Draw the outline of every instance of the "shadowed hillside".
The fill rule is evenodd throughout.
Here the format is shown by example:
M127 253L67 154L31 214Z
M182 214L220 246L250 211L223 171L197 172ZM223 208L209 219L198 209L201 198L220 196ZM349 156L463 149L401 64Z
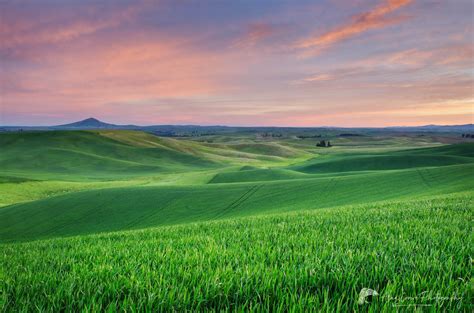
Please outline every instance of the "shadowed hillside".
M130 187L96 190L73 193L23 204L14 205L0 209L0 240L19 240L141 228L161 225L208 220L273 212L282 212L370 202L393 199L409 199L415 196L443 194L471 190L474 186L471 174L474 170L474 164L422 169L415 169L387 172L379 172L349 176L291 180L276 182L264 182L229 184L214 184L197 186Z
M4 204L18 203L0 209L0 241L23 240L123 230L268 213L320 208L386 200L407 199L417 196L425 196L467 191L474 186L471 179L474 168L474 143L384 152L365 150L313 150L318 153L309 154L307 148L296 148L291 141L252 142L248 139L237 138L226 143L212 143L159 137L139 131L98 130L94 131L64 131L13 133L0 135L0 144L3 149L0 158L2 189L9 193Z
M470 163L474 162L474 144L458 144L456 145L446 146L431 148L412 149L403 151L396 151L388 153L365 155L349 155L345 154L341 155L336 155L330 158L316 158L307 162L304 164L292 167L293 170L305 173L331 173L355 171L391 170L420 167L432 167Z
M0 156L0 175L4 177L26 177L34 179L48 179L55 178L71 180L86 179L107 179L189 171L199 171L221 167L227 164L270 162L286 162L282 155L272 155L273 151L283 150L285 157L302 157L306 153L275 145L263 145L255 144L252 152L247 152L248 146L215 144L204 144L191 141L162 138L139 131L60 131L40 132L6 133L0 134L0 145L2 149ZM267 147L273 149L266 152Z
M41 178L61 177L66 179L97 178L104 178L139 175L162 172L181 171L191 168L200 169L215 167L215 162L164 147L157 146L151 147L133 146L126 143L111 139L93 132L81 131L55 131L53 132L40 132L5 134L0 135L0 145L3 151L0 155L0 168L4 175L14 175Z

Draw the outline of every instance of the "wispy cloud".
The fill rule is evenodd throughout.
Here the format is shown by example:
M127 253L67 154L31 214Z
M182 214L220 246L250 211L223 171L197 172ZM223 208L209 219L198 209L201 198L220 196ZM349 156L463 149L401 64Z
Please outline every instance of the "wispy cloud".
M335 76L334 76L330 74L317 74L304 78L304 81L308 82L312 82L327 81L335 79Z
M276 26L266 23L259 23L253 23L248 26L244 34L240 37L234 42L233 46L237 48L246 48L255 46L269 37L273 35L278 31Z
M38 18L34 15L35 6L31 6L27 13L16 8L4 7L0 8L4 11L0 20L0 41L2 42L1 49L11 49L23 46L31 46L43 44L53 44L76 39L82 36L93 34L99 31L114 27L131 20L138 14L146 8L146 4L141 2L123 7L119 6L113 7L104 7L93 4L80 6L73 12L67 9L63 10L57 9L49 11L42 8L45 12Z
M419 84L419 78L417 75L428 69L432 72L436 70L442 73L461 73L466 69L470 68L474 59L474 47L469 44L456 44L452 44L422 49L420 48L414 48L385 53L381 53L373 56L345 63L343 66L339 66L326 71L320 71L305 75L296 82L303 83L317 83L333 81L354 80L354 83L360 82L366 79L381 76L387 82L389 77L394 78L399 77L403 78L404 84L396 84L399 86L410 86L413 79ZM378 86L382 85L379 80L374 86ZM432 81L432 77L428 77L428 81Z
M304 39L296 44L296 48L310 50L309 54L316 54L338 43L372 29L380 28L403 21L407 17L403 16L390 16L391 13L413 2L413 0L389 0L384 3L364 13L356 15L351 18L351 21L340 26L325 33L317 35Z
M263 2L250 5L247 1L237 1L231 6L202 1L183 4L179 1L86 1L80 0L58 1L23 0L19 1L0 1L0 124L38 123L56 124L61 115L65 122L87 115L123 123L149 124L162 123L193 123L245 125L350 125L356 122L366 125L424 123L446 120L465 122L473 116L467 114L472 101L466 104L461 99L472 99L473 76L471 71L473 58L471 0L440 1L434 6L411 0L360 0L354 1L332 0L319 5L309 4L305 1L283 2L270 6ZM426 113L410 121L410 112L415 111L418 105L424 105ZM328 52L317 58L299 58L300 53L316 53L322 51ZM450 106L458 115L448 117L442 105ZM384 27L403 21L408 15L416 17L397 27ZM344 42L344 49L328 49ZM317 28L313 37L305 31Z

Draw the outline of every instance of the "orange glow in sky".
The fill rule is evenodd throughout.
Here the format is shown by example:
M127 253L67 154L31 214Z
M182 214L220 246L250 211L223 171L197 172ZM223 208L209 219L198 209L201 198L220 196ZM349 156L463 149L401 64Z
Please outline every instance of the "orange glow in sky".
M380 126L473 123L474 103L474 86L473 3L468 0L428 2L413 0L376 0L344 1L340 0L294 1L179 2L175 1L37 1L1 2L0 7L0 125L51 125L67 123L92 116L116 124L184 124L262 126Z

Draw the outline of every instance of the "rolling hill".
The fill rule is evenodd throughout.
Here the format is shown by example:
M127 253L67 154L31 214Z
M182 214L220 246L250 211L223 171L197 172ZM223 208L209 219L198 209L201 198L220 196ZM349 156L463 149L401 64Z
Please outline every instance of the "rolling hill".
M64 195L6 207L0 210L0 238L7 241L11 240L43 238L54 236L72 235L148 227L276 212L285 212L304 209L327 207L395 199L409 199L413 197L438 195L472 190L474 184L471 179L474 168L474 163L463 160L455 165L445 164L433 167L432 160L426 157L428 167L414 167L412 163L407 163L406 169L364 172L358 174L329 176L307 175L289 170L251 170L217 174L207 185L169 186L139 186L103 189L69 193ZM361 170L356 156L353 161L356 171ZM386 166L391 169L390 163L394 160L389 158ZM229 183L240 180L252 182ZM466 145L461 151L473 148Z
M112 131L103 130L99 131L60 131L38 132L6 133L0 135L0 145L3 151L0 155L0 176L39 179L54 179L73 180L110 179L114 178L194 171L199 171L220 167L231 164L254 163L283 163L290 159L304 158L308 154L304 151L299 151L276 144L271 144L271 149L277 155L269 155L266 144L253 144L253 151L247 151L247 145L235 144L205 144L169 138L161 138L150 134L137 131ZM276 152L280 150L285 152L281 154Z
M165 138L141 131L101 128L92 130L0 133L0 311L226 311L284 311L289 307L297 311L323 310L392 311L394 300L402 290L407 299L418 299L423 306L443 311L468 311L472 292L470 277L470 242L472 238L474 143L444 145L433 136L333 136L334 148L315 148L317 138L301 138L291 135L266 138L254 133L197 136L193 138ZM375 288L380 296L362 308L357 301L361 288ZM452 136L449 141L460 142ZM452 296L440 298L438 294Z
M3 134L0 138L0 145L4 151L0 154L0 173L5 176L15 176L42 179L58 178L70 180L85 179L102 179L143 175L148 175L154 173L184 171L190 168L201 169L216 167L215 162L158 145L150 148L146 147L134 146L102 136L97 133L85 131L54 131L52 132L38 132Z
M334 173L360 171L394 170L399 169L423 167L432 167L471 163L473 162L473 158L468 156L443 154L413 153L411 150L401 154L370 155L360 156L335 158L331 160L317 160L308 164L293 167L294 170L305 173ZM466 150L469 150L469 146L466 145Z

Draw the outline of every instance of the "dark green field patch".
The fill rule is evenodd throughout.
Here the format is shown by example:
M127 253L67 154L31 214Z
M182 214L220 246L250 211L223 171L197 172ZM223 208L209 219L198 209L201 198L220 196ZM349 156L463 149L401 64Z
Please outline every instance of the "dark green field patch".
M313 174L322 173L332 173L356 171L373 171L388 170L405 169L419 167L435 167L459 164L474 163L474 144L461 144L455 145L431 148L414 149L380 154L363 155L357 154L353 155L347 154L340 154L332 157L316 158L303 164L290 167L290 169L301 172Z
M212 184L196 186L131 187L85 191L7 207L0 209L0 241L22 240L140 228L162 225L211 220L218 218L244 216L274 212L284 212L304 209L319 208L394 199L408 199L414 196L423 196L441 194L471 190L474 186L472 179L473 165L459 165L453 166L374 173L367 173L356 175L280 181L262 183ZM252 189L260 185L257 190Z
M283 169L249 169L232 172L224 172L216 174L210 183L220 183L243 182L270 181L280 180L297 179L311 178L311 176L301 173L294 171Z
M2 149L0 156L0 171L8 173L26 173L31 177L51 177L72 180L84 178L92 178L101 179L113 177L146 175L156 173L185 171L190 169L199 170L218 167L216 163L196 156L162 147L148 147L134 146L99 135L93 132L81 131L54 131L46 132L0 134L0 145Z

